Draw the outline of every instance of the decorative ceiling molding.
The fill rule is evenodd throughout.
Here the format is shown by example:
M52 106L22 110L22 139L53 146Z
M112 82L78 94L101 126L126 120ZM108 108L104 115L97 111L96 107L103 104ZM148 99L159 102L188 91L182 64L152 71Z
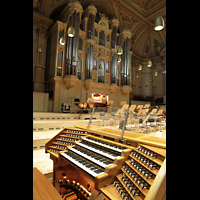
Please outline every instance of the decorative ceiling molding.
M132 28L134 23L137 22L135 19L128 14L126 13L128 12L121 11L120 14L120 20L122 23L122 27L125 31L125 28L127 30L131 30L131 28Z
M136 10L142 15L145 17L146 17L151 14L157 12L158 8L160 10L161 7L166 4L166 0L123 0L123 2L127 3L131 8Z
M118 33L122 33L124 30L128 30L131 32L132 36L131 35L130 50L132 51L140 57L145 57L148 47L147 43L149 44L151 43L150 53L147 55L154 57L159 54L159 49L163 49L166 45L166 0L77 0L79 1L74 0L81 5L84 11L92 4L96 7L97 11L96 15L96 21L99 21L101 18L99 13L105 14L108 18L101 22L104 23L105 20L107 25L109 24L112 26L118 26ZM71 2L70 0L33 0L33 9L38 15L42 15L48 19L53 21L60 20L55 18L49 19L54 14L59 16L67 5L67 4ZM154 21L158 14L162 16L165 22L165 28L161 31L154 31ZM145 43L150 34L150 41L145 44ZM156 39L156 47L154 47L154 39ZM96 24L99 26L106 27L105 25ZM34 19L34 22L37 23L37 19ZM93 8L94 13L95 15L96 10ZM82 17L84 17L84 13ZM36 18L36 13L35 18Z

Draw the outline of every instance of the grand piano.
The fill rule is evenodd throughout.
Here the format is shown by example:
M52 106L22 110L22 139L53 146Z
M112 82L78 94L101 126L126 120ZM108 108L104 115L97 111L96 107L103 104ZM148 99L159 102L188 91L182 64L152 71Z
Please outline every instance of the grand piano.
M104 131L93 126L88 132L84 126L76 126L78 127L65 128L56 135L45 144L45 152L50 153L50 157L53 161L53 184L63 199L71 200L74 198L69 195L72 192L77 194L75 199L92 200L120 200L124 199L129 200L133 199L140 200L158 200L164 200L166 189L165 185L166 173L165 169L166 157L166 146L165 139L159 138L152 140L151 136L141 136L137 134L125 132L123 140L119 139L120 131L116 130L108 130L104 129Z

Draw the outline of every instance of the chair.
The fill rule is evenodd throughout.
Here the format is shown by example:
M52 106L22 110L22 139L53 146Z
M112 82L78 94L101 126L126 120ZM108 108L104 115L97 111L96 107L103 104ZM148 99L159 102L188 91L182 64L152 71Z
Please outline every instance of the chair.
M120 122L123 114L123 110L122 109L118 109L115 115L115 119L119 119L119 123ZM115 125L116 125L116 124L115 123Z
M128 104L124 104L121 109L124 111L122 112L126 111L129 106Z
M111 112L111 116L113 116L110 118L114 119L109 122L111 122L114 120L114 126L116 125L115 120L116 122L115 118L116 114L115 112ZM113 125L110 123L111 127Z
M143 108L144 109L146 109L150 107L150 104L145 104Z
M126 101L121 101L120 106L124 106L122 105L126 104Z
M157 116L161 116L161 115L163 112L162 108L161 110L160 108L157 112Z
M129 111L131 110L134 111L136 107L136 105L134 104L130 106Z
M127 121L127 124L131 124L131 128L132 126L132 120L134 115L135 117L134 113L135 107L136 109L136 105L131 105L129 108L129 117Z
M150 112L150 116L155 116L157 111L157 109L155 108Z
M143 107L143 105L138 105L136 108L136 110L142 109Z
M104 120L105 112L99 112L100 116L100 118L103 122L103 127L104 125Z
M105 112L101 111L100 113L99 111L100 117L103 121L103 127L104 125L104 120L110 120L110 118L103 117L105 116Z

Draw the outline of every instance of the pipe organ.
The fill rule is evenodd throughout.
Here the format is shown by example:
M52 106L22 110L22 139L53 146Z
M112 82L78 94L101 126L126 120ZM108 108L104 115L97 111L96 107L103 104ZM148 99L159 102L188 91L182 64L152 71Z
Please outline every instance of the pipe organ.
M127 99L129 99L128 95L131 90L131 80L130 71L131 65L130 58L131 54L129 47L131 36L131 32L125 30L120 33L118 31L119 22L118 19L108 19L105 14L98 13L97 9L94 5L90 5L84 10L79 2L77 1L73 3L68 3L59 16L58 19L50 29L47 44L47 62L46 69L47 67L46 79L49 86L49 90L53 90L55 98L59 95L63 99L59 102L66 102L65 97L60 94L62 89L66 87L67 91L78 86L83 88L79 90L85 89L86 91L102 93L101 88L104 87L105 93L121 92L121 96L127 95ZM121 56L122 63L117 63L117 49L120 45L124 52ZM71 25L75 31L75 36L70 38L67 34L67 30ZM54 112L58 112L57 108L59 99L56 99ZM75 97L81 99L81 102L85 101L81 95ZM100 16L100 21L96 20L96 15Z
M45 152L50 153L50 157L53 161L53 184L63 199L100 200L157 200L165 200L166 190L166 146L164 139L161 138L152 140L151 136L144 136L139 139L138 134L125 133L124 138L120 141L118 130L108 132L104 132L95 128L91 130L87 131L85 127L78 126L75 128L65 128L56 135L45 144Z

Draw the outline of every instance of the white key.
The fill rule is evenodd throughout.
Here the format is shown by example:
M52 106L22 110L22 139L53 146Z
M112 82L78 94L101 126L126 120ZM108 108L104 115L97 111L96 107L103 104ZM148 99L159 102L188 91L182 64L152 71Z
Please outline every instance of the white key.
M122 152L122 150L114 148L114 147L109 146L105 144L100 143L89 139L87 138L81 138L84 140L88 141L92 143L97 144L100 146L105 147L112 150L116 151L120 153Z
M104 168L110 165L112 165L112 163L107 165L89 156L73 148L69 148L70 150L82 156L87 159Z
M105 173L103 172L98 173L98 174L93 171L92 171L77 161L75 160L71 157L64 153L61 153L62 156L69 160L74 164L78 166L85 171L94 177L97 177L95 176Z
M95 149L84 144L80 142L75 144L83 147L87 149L97 153L108 158L112 159L113 160L118 157L121 155L117 156L116 157L104 152L99 151L101 150Z

